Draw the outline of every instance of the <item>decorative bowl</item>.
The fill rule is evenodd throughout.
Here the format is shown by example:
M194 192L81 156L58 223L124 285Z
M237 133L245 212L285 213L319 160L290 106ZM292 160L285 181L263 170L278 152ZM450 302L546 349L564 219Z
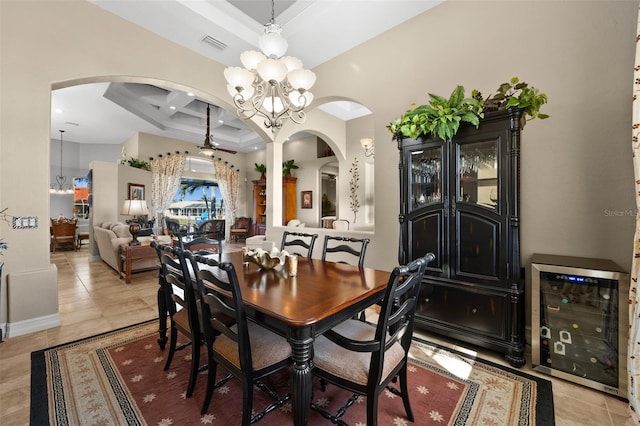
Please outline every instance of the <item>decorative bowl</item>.
M245 251L244 256L244 261L253 263L257 265L263 269L272 269L281 264L281 258L276 256L272 257L268 252L259 249L254 251Z

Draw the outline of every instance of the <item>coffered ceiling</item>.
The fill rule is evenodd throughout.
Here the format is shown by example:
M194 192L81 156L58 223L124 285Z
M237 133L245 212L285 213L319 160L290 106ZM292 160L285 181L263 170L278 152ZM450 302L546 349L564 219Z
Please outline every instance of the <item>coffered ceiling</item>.
M206 128L206 102L182 92L154 86L129 83L100 83L55 90L52 95L52 118L51 137L57 139L61 128L65 131L65 140L80 143L96 143L119 144L136 132L144 132L203 144ZM240 66L239 55L244 50L259 50L257 42L264 26L271 18L271 2L267 0L174 0L152 1L91 0L98 6L131 22L207 57L229 66ZM283 35L289 43L287 54L300 58L306 68L312 68L389 29L439 4L445 0L275 0L275 21L283 27ZM264 143L255 133L249 130L233 111L228 111L211 104L211 131L221 148L244 152L263 147ZM356 105L341 102L327 105L322 109L346 120L369 113Z

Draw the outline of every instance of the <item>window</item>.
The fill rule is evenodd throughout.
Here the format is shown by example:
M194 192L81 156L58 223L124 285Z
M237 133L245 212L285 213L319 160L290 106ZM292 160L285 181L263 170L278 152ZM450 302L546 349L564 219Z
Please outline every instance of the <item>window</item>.
M190 178L183 178L172 203L165 215L170 218L176 219L182 224L199 223L210 218L214 218L223 215L224 207L224 203L217 183L209 180L196 179Z

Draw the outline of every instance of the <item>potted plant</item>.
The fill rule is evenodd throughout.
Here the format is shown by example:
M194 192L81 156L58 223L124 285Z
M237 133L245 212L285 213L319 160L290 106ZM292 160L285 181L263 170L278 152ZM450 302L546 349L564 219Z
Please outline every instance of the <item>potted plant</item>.
M291 170L293 169L297 169L300 167L294 163L295 161L296 160L292 159L283 162L283 176L291 175Z
M261 174L260 179L265 179L266 167L262 162L261 164L255 163L254 164L255 171L260 172Z
M528 121L536 118L545 119L549 117L547 114L540 113L539 111L543 104L547 103L548 99L546 94L540 93L538 89L529 85L525 82L520 82L518 77L513 77L510 82L502 83L498 88L495 94L484 101L484 108L486 111L497 110L503 110L512 107L516 107L522 109Z
M123 160L122 159L121 164L127 164L132 167L137 168L143 169L149 171L151 171L152 168L150 163L143 160L141 160L133 158L128 158L130 159Z
M478 127L479 119L483 117L482 110L482 101L477 98L475 89L473 93L474 97L464 98L465 87L458 85L448 98L429 93L430 100L428 105L421 105L412 110L407 111L404 115L391 122L387 127L394 135L400 133L405 136L415 139L422 135L431 134L446 141L450 141L457 132L461 122L468 122Z
M486 111L503 110L512 107L521 108L528 119L538 118L545 119L549 116L539 112L541 106L547 102L547 96L525 82L520 82L518 77L513 77L510 81L499 86L496 93L484 99L479 91L474 89L470 98L465 98L464 86L457 86L448 99L434 94L429 93L430 100L428 105L421 105L407 111L400 117L395 119L387 125L387 129L392 133L395 140L405 137L416 139L421 136L432 135L449 142L458 131L461 122L467 122L473 124L477 128Z

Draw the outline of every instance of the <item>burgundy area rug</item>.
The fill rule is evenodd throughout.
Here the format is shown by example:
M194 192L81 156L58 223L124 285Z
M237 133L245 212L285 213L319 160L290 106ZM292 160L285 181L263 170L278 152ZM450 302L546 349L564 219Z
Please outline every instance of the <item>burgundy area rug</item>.
M208 413L201 415L200 411L206 387L206 371L200 374L193 397L185 398L189 370L190 348L177 352L170 369L163 371L168 349L161 350L157 343L157 322L152 321L32 353L31 425L59 424L126 425L238 425L241 420L241 388L234 378L214 393ZM412 358L409 369L410 398L417 425L554 425L551 382L461 354L417 339L412 348ZM380 395L378 421L380 425L408 425L401 399L388 391ZM332 412L345 403L350 394L330 385L324 393L314 377L313 402ZM257 424L280 426L292 424L291 407L289 402L267 415ZM366 425L365 399L361 397L342 418L348 425ZM264 381L273 390L283 393L288 392L289 376L286 370ZM264 392L254 389L254 409L262 410L270 401ZM331 424L312 410L309 425ZM226 371L219 366L218 377L226 376ZM204 352L201 360L207 360Z

